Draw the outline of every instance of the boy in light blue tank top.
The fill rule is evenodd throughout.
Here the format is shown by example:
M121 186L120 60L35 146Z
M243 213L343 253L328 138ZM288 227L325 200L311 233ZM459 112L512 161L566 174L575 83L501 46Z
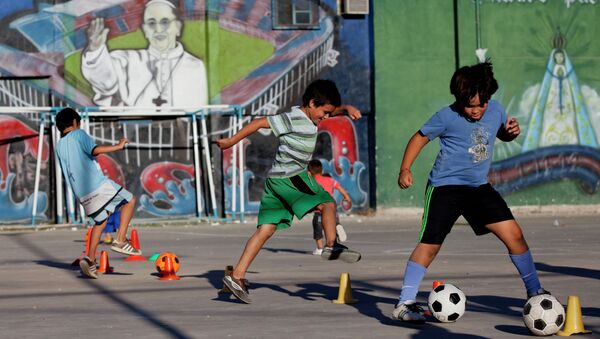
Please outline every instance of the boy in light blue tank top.
M62 171L75 195L83 207L87 216L93 219L95 223L91 235L88 253L79 263L83 274L94 279L98 278L96 267L95 255L102 231L113 213L120 210L120 224L116 238L111 246L111 250L125 255L140 255L141 251L134 248L126 238L128 225L133 215L136 201L132 194L116 183L104 176L94 157L98 155L123 150L128 139L121 139L117 145L105 146L98 146L90 136L80 128L80 116L76 111L70 108L65 108L56 115L56 125L61 134L56 150Z

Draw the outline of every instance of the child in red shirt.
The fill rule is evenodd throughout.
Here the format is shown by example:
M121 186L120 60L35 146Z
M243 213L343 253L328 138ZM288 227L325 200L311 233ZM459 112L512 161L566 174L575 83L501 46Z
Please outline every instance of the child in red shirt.
M343 188L339 182L329 176L322 175L323 170L322 163L318 160L314 159L309 162L308 170L318 184L322 186L326 192L328 192L333 198L333 192L335 188L343 195L343 202L350 206L351 201L347 191ZM323 239L323 228L321 214L320 210L315 210L313 218L313 237L316 242L316 248L313 252L313 255L321 255L324 244ZM347 235L343 227L339 221L339 216L336 210L336 225L337 238L340 243L347 239Z

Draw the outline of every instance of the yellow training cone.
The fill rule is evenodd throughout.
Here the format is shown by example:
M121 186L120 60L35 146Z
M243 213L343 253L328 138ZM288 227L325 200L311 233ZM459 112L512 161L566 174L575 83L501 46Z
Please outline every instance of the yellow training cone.
M345 272L341 273L340 280L339 292L337 300L332 300L332 303L337 304L353 304L359 302L352 297L352 293L349 274Z
M567 306L566 319L565 324L563 329L556 334L559 336L570 336L574 334L588 334L592 332L585 329L583 324L581 310L580 301L578 296L569 296Z
M233 266L229 265L225 267L224 276L226 276L231 275L231 274L233 270ZM218 291L219 294L226 293L232 293L230 289L226 286L224 284L223 288Z

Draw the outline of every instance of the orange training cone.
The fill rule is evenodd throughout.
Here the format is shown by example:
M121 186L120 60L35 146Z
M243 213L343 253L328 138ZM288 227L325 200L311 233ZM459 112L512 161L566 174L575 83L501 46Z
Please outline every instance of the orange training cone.
M432 289L434 289L441 285L445 284L444 283L443 281L439 281L435 280L437 281L433 281L432 285ZM423 314L426 316L432 316L432 314L430 310L428 309L423 312Z
M161 280L180 280L180 278L176 275L172 261L172 257L168 256L164 259L166 259L165 263L165 267L161 274L162 276L158 279Z
M100 262L98 270L99 273L111 273L114 271L112 267L110 267L109 261L108 254L104 249L101 253L100 258Z
M131 245L138 250L141 250L141 247L139 241L138 233L136 229L132 229L131 234ZM147 258L141 255L130 255L124 260L127 261L147 261Z
M566 320L564 325L563 330L557 332L557 336L570 336L574 334L589 334L593 332L585 329L583 324L581 310L580 301L578 296L569 296L567 305Z
M80 256L80 257L74 260L71 265L74 266L79 266L79 263L82 258L86 256L88 252L90 247L90 243L91 237L92 227L88 227L84 241L85 241L85 246L84 250Z

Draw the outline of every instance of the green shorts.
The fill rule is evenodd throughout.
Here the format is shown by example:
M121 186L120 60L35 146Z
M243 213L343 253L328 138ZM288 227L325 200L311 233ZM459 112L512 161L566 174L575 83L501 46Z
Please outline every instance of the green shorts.
M277 230L290 227L294 214L300 220L308 213L314 210L319 204L327 202L334 202L334 200L313 178L306 170L292 177L286 178L268 178L265 184L264 192L260 203L260 207L258 217L258 226L265 224L275 224Z

